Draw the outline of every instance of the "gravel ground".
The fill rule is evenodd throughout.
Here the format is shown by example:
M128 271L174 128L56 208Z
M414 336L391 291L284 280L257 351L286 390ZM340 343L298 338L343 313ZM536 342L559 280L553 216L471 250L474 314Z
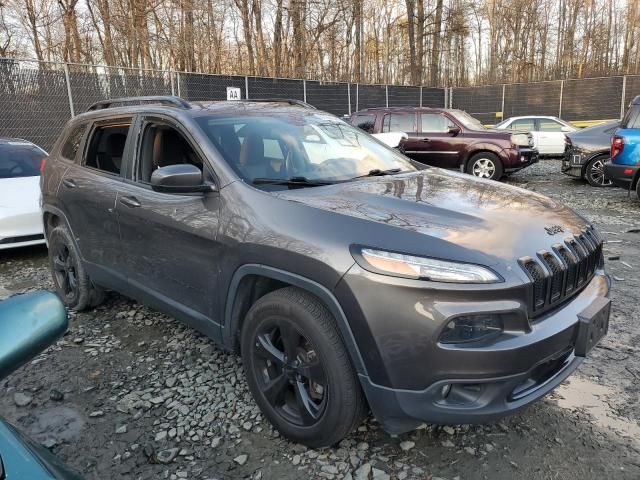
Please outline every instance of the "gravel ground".
M606 240L607 271L616 279L613 292L614 304L610 332L573 377L550 396L517 415L487 426L427 426L395 438L386 435L371 418L337 447L315 451L281 439L260 414L247 389L240 359L217 349L208 339L168 317L113 293L105 304L93 311L71 315L69 333L52 348L0 383L0 414L30 434L89 479L120 478L151 479L277 478L408 479L621 478L640 479L640 357L639 296L640 204L620 189L597 189L559 174L560 162L550 159L511 177L510 182L563 201L595 222ZM43 247L0 253L0 297L35 289L52 288Z

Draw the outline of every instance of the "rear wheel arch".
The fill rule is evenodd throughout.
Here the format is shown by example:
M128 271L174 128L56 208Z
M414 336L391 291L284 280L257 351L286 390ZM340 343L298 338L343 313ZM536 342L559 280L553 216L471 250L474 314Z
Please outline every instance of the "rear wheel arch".
M313 295L325 306L334 317L355 370L358 374L367 375L366 369L352 331L345 315L339 303L330 290L315 281L290 272L259 264L246 264L237 269L231 281L227 294L225 305L223 331L223 341L226 347L239 352L239 336L246 313L257 300L272 291L291 286L296 287Z

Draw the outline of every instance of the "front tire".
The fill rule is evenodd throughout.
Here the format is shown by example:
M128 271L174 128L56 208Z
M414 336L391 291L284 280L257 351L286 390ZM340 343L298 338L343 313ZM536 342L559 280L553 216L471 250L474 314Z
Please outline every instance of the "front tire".
M313 448L331 446L338 442L360 424L366 412L366 404L359 382L332 315L316 297L295 287L287 287L270 293L259 299L249 310L242 329L241 340L242 357L249 387L257 403L265 416L283 436Z
M589 161L589 162L585 168L585 178L590 185L594 187L607 187L612 185L611 180L607 179L605 175L604 166L607 157L599 156L601 157L596 157Z
M480 152L471 157L467 165L467 173L480 178L495 180L499 180L503 175L503 166L498 156L490 152Z
M49 250L49 263L56 292L68 308L78 311L97 306L104 301L105 295L104 290L93 285L83 265L70 233L68 229L63 226L57 226L51 230L48 236Z

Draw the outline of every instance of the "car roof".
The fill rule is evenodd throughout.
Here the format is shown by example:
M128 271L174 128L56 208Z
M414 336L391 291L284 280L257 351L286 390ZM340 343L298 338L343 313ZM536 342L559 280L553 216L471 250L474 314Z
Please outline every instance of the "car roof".
M404 106L406 107L373 107L359 110L353 113L354 115L368 112L373 113L379 112L416 111L452 111L457 109L448 109L437 107L428 107L424 106L420 107Z
M638 95L631 101L630 105L639 105L640 103L640 95Z
M187 116L194 117L213 113L229 115L237 114L242 115L253 114L284 115L295 112L320 112L310 105L298 100L286 99L267 99L220 101L199 101L189 102L178 97L166 96L158 96L156 97L129 97L101 101L91 105L87 111L73 118L73 123L100 118L111 118L126 115L161 113L177 116Z
M25 144L38 146L32 142L21 138L13 137L0 137L0 144Z
M564 121L558 117L554 116L538 115L525 115L523 116L516 116L507 118L505 121L533 118L531 119L550 119Z

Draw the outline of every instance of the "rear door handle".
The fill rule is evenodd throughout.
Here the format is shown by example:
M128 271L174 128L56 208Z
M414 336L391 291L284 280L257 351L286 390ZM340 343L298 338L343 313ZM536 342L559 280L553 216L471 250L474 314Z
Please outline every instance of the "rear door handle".
M120 202L126 206L132 208L136 208L141 206L141 203L134 197L129 196L125 196L120 198Z
M423 138L418 141L422 142L430 142L430 139L428 138Z
M63 185L67 187L68 188L77 188L78 186L76 182L72 179L68 178L66 178L62 180Z

